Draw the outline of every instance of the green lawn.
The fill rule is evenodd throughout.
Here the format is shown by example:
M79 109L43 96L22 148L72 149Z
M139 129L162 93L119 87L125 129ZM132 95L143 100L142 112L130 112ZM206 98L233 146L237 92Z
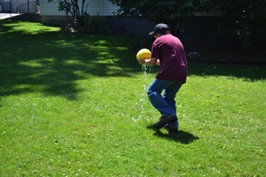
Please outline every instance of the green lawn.
M266 111L266 69L265 65L208 63L189 61L189 74L188 81L181 89L176 99L180 124L180 132L178 136L169 134L164 128L159 133L145 127L157 121L160 115L150 104L145 93L145 89L154 77L158 68L154 68L145 74L135 60L134 46L144 40L139 38L96 35L61 33L58 28L44 26L37 23L20 22L3 20L0 23L0 138L0 177L21 176L132 176L186 176L190 177L209 176L219 177L232 176L264 176L266 169L265 158L266 136L265 125Z

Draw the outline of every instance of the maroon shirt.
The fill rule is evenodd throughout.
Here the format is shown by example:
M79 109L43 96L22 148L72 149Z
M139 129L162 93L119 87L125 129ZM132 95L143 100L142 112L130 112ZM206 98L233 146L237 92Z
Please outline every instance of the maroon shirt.
M170 34L167 34L160 37L155 40L152 46L152 58L156 58L160 60L160 70L156 77L157 79L164 80L177 80L184 83L186 82L187 72L187 63L186 54L184 50L183 46L180 40L176 37Z

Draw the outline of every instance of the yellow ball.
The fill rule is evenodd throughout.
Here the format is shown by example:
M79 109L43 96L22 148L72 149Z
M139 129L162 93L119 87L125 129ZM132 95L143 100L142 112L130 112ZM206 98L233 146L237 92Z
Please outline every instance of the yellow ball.
M144 49L139 50L137 54L136 55L137 60L142 59L150 59L151 58L151 54L150 50L144 48Z

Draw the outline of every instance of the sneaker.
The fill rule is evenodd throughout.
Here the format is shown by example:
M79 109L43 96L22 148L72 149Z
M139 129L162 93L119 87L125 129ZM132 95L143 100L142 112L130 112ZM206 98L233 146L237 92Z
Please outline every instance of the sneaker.
M170 132L178 133L178 128L176 127L172 127L168 125L167 124L164 128L166 129Z
M162 118L156 123L154 125L155 128L158 129L159 129L171 122L177 121L177 117L175 116L165 116L167 117Z

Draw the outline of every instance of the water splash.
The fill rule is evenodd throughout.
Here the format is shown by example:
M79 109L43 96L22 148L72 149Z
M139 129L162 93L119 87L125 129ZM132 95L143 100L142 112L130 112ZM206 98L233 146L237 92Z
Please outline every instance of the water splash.
M147 87L147 83L146 85L147 81L147 65L143 64L142 63L142 68L144 75L144 81L142 94L140 99L141 111L139 118L142 119L142 117L144 114L144 106L146 93Z
M144 75L146 75L147 67L147 65L146 64L142 64L141 66L143 71L144 71Z
M133 121L136 122L139 120L143 119L143 116L145 112L144 104L145 105L147 99L146 90L147 92L148 82L148 74L146 74L152 71L152 68L149 66L145 64L143 64L142 63L141 68L143 72L143 90L141 92L140 99L139 103L136 103L137 106L141 105L140 106L140 114L138 118L132 118Z

